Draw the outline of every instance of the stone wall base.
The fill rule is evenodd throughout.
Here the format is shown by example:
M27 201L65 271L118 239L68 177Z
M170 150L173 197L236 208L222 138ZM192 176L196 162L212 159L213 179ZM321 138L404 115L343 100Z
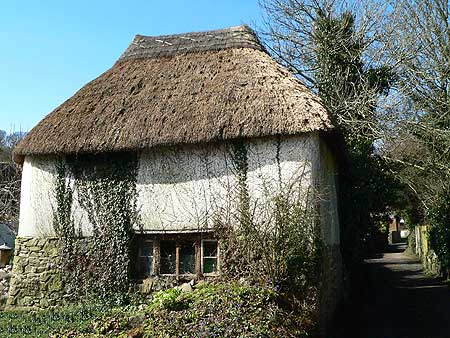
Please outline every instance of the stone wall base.
M58 243L58 238L33 238L17 237L15 241L15 249L14 253L12 274L7 302L7 307L21 307L44 308L65 304L68 297L65 292L63 280L61 274L58 269L57 261L59 256Z

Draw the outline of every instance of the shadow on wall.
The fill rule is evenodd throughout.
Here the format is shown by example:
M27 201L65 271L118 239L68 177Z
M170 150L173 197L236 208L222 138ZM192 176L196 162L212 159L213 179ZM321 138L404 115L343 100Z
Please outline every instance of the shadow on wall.
M221 178L222 176L237 174L234 165L233 141L210 143L203 145L184 145L180 147L159 147L143 153L140 158L140 173L148 172L150 174L138 176L138 184L172 184ZM249 172L258 171L265 167L276 165L277 161L285 163L303 161L312 162L309 153L312 146L308 137L289 136L279 139L274 137L258 139L245 139L244 143L248 154L247 164Z

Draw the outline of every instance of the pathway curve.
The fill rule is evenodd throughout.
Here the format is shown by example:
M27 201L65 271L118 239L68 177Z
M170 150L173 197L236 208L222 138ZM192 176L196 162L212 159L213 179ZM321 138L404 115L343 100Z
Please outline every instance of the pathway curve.
M336 337L345 338L450 338L450 288L440 279L425 274L418 259L403 252L405 246L391 247L391 252L380 254L372 258L365 260L365 273L362 281L365 285L357 295L352 307L345 314L347 325Z

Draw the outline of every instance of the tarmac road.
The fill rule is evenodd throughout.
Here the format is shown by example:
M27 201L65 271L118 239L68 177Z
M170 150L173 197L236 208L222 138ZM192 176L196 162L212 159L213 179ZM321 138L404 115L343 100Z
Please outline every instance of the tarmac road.
M439 278L425 274L419 260L414 256L410 256L403 252L406 247L405 245L391 246L389 252L379 254L365 260L363 278L359 281L364 284L359 292L354 293L350 307L340 316L342 321L337 323L336 338L450 338L450 288Z

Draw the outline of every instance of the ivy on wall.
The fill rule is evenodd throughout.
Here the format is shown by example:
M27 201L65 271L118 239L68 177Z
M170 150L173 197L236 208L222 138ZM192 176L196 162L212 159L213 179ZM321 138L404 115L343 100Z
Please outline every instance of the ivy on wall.
M61 238L62 266L67 285L71 293L80 297L91 296L110 301L122 301L130 284L130 254L133 229L141 225L138 215L136 185L138 162L136 155L128 153L69 156L59 163L55 192L57 204L54 216L54 224L57 235ZM226 204L234 210L219 210L214 219L221 247L221 271L228 277L236 278L243 277L300 293L304 296L313 295L312 289L318 277L321 253L320 248L320 234L315 207L317 203L312 190L298 191L292 187L303 187L311 185L310 177L302 175L288 185L282 185L279 159L280 145L277 139L277 153L278 173L273 182L267 182L267 187L259 200L251 198L248 186L248 149L245 141L237 140L230 145L236 187L226 198L237 199ZM80 213L73 208L77 205L81 207L91 226L91 233L83 233L79 223ZM255 217L256 209L261 217Z
M133 227L140 225L137 209L137 200L136 183L138 162L135 154L129 153L115 153L113 154L69 156L58 164L56 188L56 197L57 205L54 215L54 226L56 233L61 239L62 243L61 248L62 265L67 286L71 293L79 297L92 296L108 301L122 301L125 296L129 286L131 241L133 236ZM74 217L73 213L74 199L85 212L91 227L89 237L83 238L83 230Z
M280 140L277 140L277 156L278 172L276 178L264 177L266 187L260 187L262 195L259 199L251 197L248 187L248 148L244 141L237 140L231 146L231 155L236 183L236 189L237 209L230 219L215 218L215 230L220 242L222 275L228 279L243 278L257 284L268 284L280 290L284 294L297 299L312 300L301 305L316 303L312 299L316 297L322 257L322 243L319 224L316 212L317 201L306 170L299 170L299 175L288 185L281 185L280 148ZM292 187L305 187L299 191ZM254 216L256 209L259 216Z
M438 197L436 205L429 211L430 215L429 214L432 226L429 234L431 247L435 252L441 265L442 274L446 277L450 277L450 187L441 193Z
M248 190L247 181L248 164L247 159L248 157L246 144L245 144L244 140L236 140L232 145L232 155L233 165L238 184L238 210L239 218L241 229L245 230L249 227L251 223L250 202L250 198Z

